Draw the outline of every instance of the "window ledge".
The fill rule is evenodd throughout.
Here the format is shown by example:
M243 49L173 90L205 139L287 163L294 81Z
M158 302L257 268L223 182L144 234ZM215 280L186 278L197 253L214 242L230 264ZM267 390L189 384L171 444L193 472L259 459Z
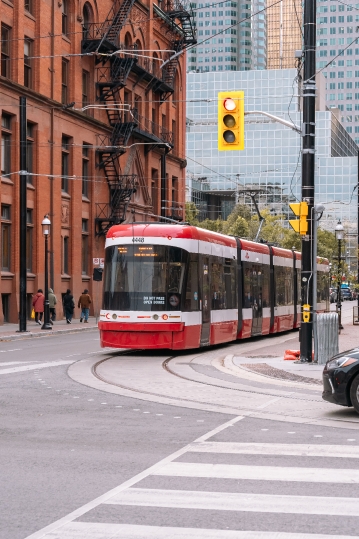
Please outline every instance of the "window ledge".
M82 281L84 281L89 282L91 279L91 277L87 275L83 274L82 277Z
M71 195L66 192L62 191L61 194L62 198L67 199L71 199Z
M13 2L12 2L9 0L2 0L3 3L8 5L9 6L13 8L14 7Z
M64 34L62 34L62 39L68 43L71 44L71 42L69 38Z
M9 184L10 185L14 185L14 182L11 180L5 177L1 177L1 183Z
M82 201L88 203L90 203L90 199L87 197L83 195L82 196Z
M36 20L34 16L29 12L25 10L24 12L26 17L35 22L36 22Z
M70 281L71 277L70 275L66 274L61 274L61 279L65 281Z
M30 280L35 280L36 276L35 274L31 272L27 272L27 279Z
M28 183L27 184L27 189L31 190L35 190L35 188L32 184Z
M8 271L1 271L1 279L5 279L3 280L9 279L11 280L16 275Z

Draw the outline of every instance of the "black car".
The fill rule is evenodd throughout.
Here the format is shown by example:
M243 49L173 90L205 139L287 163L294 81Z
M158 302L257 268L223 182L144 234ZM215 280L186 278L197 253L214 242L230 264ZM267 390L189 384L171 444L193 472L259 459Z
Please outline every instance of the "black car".
M323 375L323 389L322 398L327 401L336 404L350 407L352 405L359 414L359 347L337 355L327 362L324 368Z

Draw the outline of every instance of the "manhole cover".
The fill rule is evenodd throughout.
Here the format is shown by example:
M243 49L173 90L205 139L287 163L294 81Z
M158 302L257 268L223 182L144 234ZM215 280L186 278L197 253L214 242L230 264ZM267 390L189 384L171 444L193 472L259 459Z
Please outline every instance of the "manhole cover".
M273 378L298 382L310 384L323 385L321 380L305 377L276 368L269 365L265 363L255 363L253 364L240 364L240 366L246 368L247 370Z

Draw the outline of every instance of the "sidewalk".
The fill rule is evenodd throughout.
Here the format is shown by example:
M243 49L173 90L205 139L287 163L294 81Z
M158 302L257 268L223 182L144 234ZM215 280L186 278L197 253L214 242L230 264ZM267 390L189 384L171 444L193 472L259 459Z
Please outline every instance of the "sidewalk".
M258 340L258 349L253 348L251 352L247 354L243 357L236 353L232 361L237 366L250 363L258 374L261 372L267 376L275 378L280 377L277 370L311 379L321 380L324 365L312 364L299 364L289 360L284 360L284 353L286 349L295 350L300 350L299 336L299 332L296 332L291 339L291 333L286 334L288 338L281 343L276 343L271 345L270 340L264 351L261 346L261 342ZM344 328L339 335L339 353L359 346L359 325L353 325L353 312L352 307L357 304L353 302L343 302L342 323ZM331 305L331 310L335 311L335 305ZM271 367L268 370L264 365Z
M64 318L53 323L52 330L42 330L40 325L36 324L34 320L27 320L27 332L18 333L19 325L17 324L5 323L4 325L0 325L0 341L10 341L28 338L36 338L47 337L53 335L72 333L83 331L95 330L97 328L96 317L90 317L87 324L80 323L79 319L73 319L71 324L68 324Z

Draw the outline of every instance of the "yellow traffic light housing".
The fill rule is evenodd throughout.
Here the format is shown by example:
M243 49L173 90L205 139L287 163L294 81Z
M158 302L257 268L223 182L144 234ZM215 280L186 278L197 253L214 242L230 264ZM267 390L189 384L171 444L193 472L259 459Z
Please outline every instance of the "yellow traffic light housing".
M294 203L289 205L295 215L299 216L299 220L289 220L289 224L291 225L293 229L301 235L306 235L308 231L308 206L307 202L302 202L298 203Z
M233 150L244 150L244 91L230 91L228 92L218 92L218 150L222 151Z

